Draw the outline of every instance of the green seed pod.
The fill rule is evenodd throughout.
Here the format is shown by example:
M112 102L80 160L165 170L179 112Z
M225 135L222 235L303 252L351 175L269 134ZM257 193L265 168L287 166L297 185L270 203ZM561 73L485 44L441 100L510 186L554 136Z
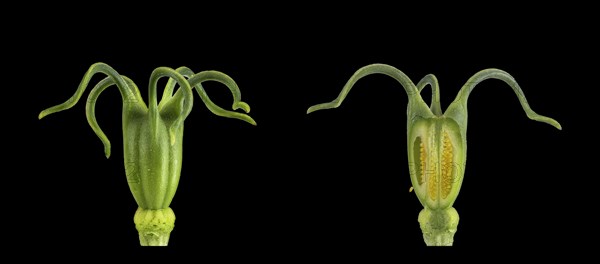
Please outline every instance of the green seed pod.
M514 79L506 72L496 69L489 69L483 70L473 75L461 89L453 103L449 106L445 113L441 111L438 82L434 75L428 74L416 85L401 71L391 66L382 64L372 64L359 69L346 84L336 99L331 102L311 106L306 113L310 113L319 110L339 107L355 83L360 79L368 75L378 73L387 75L397 80L404 88L408 96L407 127L407 141L410 177L415 192L419 200L424 207L418 218L426 244L432 246L451 246L453 242L453 236L457 229L459 218L457 211L452 207L459 193L463 179L466 162L467 100L470 93L477 84L486 79L499 79L508 84L515 92L525 112L530 119L550 124L561 130L560 124L553 119L536 114L529 106L521 89ZM420 93L428 85L432 87L432 106L428 107L421 97Z
M39 115L40 119L50 114L71 108L78 102L93 75L97 73L103 73L109 76L97 84L91 91L86 104L86 116L91 127L103 143L106 157L110 156L111 146L110 142L97 123L95 116L95 104L100 94L107 88L116 84L120 91L123 101L122 123L123 127L124 163L129 187L139 208L135 214L134 221L140 236L140 243L144 246L167 246L170 233L174 226L175 215L169 207L174 196L179 182L182 164L183 122L191 111L193 104L193 96L192 89L195 88L208 109L216 115L243 120L256 126L253 119L247 115L222 109L211 101L200 84L205 81L217 81L226 85L232 92L234 101L233 110L241 108L247 113L251 110L248 105L241 101L239 88L229 76L215 71L207 71L196 74L184 66L175 70L165 67L159 67L151 73L149 88L149 107L146 106L135 83L125 76L121 76L109 66L103 63L96 63L90 67L84 76L75 94L64 103L44 110ZM165 76L169 78L160 103L157 103L157 81ZM180 88L173 94L176 83Z

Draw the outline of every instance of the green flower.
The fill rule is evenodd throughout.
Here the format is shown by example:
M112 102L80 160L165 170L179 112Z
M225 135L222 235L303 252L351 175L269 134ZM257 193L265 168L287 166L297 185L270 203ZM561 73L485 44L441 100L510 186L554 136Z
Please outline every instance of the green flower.
M90 93L86 105L86 116L90 125L103 144L106 157L110 157L111 147L110 142L97 123L95 116L95 104L100 94L108 87L116 85L120 91L123 101L122 126L123 130L124 161L127 180L131 191L139 207L134 217L134 221L139 232L141 246L167 246L170 233L174 227L175 215L169 206L175 194L180 177L182 161L183 123L191 111L193 104L193 96L192 89L195 88L203 102L211 112L220 116L239 119L255 125L255 121L247 115L222 109L211 101L200 84L205 81L217 81L226 85L233 94L233 110L241 109L248 113L251 107L241 101L239 88L229 76L216 71L206 71L196 74L186 67L182 67L175 70L165 67L159 67L152 72L149 85L149 108L145 104L135 83L127 77L120 75L111 67L103 63L96 63L91 66L84 76L75 94L64 103L44 110L39 115L40 119L50 114L71 108L78 102L93 75L102 73L108 76L97 84ZM165 76L169 78L160 103L157 103L157 81ZM176 84L181 88L174 92Z

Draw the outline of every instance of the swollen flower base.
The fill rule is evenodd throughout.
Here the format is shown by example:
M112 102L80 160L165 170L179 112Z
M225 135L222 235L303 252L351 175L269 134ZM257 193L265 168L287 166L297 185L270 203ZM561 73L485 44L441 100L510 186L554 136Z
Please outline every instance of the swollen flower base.
M419 214L418 219L423 235L424 240L427 245L440 246L452 246L454 234L456 233L459 220L459 215L455 208L451 207L442 210L431 210L427 208L422 209Z
M156 210L148 209L142 209L141 207L135 212L134 221L137 231L138 229L140 242L142 246L164 246L168 245L170 234L174 227L175 217L173 210L170 208Z
M419 200L424 207L418 218L426 244L432 246L450 246L453 242L453 236L457 229L459 218L457 211L452 207L458 195L462 183L466 162L467 102L469 95L475 86L486 79L498 79L503 81L511 87L517 96L525 112L530 119L546 123L560 129L560 124L553 119L536 114L530 107L521 89L512 76L502 70L494 69L482 70L471 77L461 89L456 98L443 114L441 109L438 83L436 77L431 74L427 75L416 85L401 71L391 66L383 64L372 64L359 69L348 81L336 99L331 102L311 106L306 113L310 113L319 110L339 107L353 86L359 79L372 74L384 74L396 79L404 88L408 96L407 129L409 169L412 183L416 194ZM431 107L427 106L419 94L427 85L431 86L433 92Z
M103 63L96 63L91 66L84 76L75 94L64 103L44 110L39 115L40 119L50 114L71 108L78 102L93 75L102 73L108 76L97 84L90 93L86 105L86 117L93 130L103 143L106 157L110 156L111 146L110 142L98 125L95 116L95 105L99 95L107 88L115 84L119 89L123 100L122 124L123 128L124 162L127 181L139 208L134 217L134 221L139 232L141 246L167 246L170 233L174 227L175 216L169 206L175 194L180 178L182 161L183 123L191 111L193 104L193 96L192 89L195 88L203 102L211 112L220 116L239 119L255 125L255 121L247 115L222 109L211 101L201 85L205 81L217 81L226 85L233 94L233 109L243 109L247 114L251 108L241 100L239 88L229 76L215 71L206 71L196 74L186 67L182 67L175 70L165 67L159 67L152 72L149 85L149 107L145 104L135 83L125 76L121 76L111 67ZM161 77L169 77L159 105L157 102L157 83ZM176 83L180 88L174 93Z

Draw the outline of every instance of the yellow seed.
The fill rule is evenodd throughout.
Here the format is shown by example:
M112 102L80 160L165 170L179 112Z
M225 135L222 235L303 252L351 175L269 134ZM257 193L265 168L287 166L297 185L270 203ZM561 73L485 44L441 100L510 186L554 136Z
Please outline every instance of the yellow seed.
M409 192L412 192L413 191L413 187L412 186L409 188Z
M421 140L420 143L420 168L421 166L420 184L422 184L425 177L426 171L426 153L425 149L424 144Z
M418 183L420 187L424 182L424 180L426 167L425 159L426 161L426 154L424 145L421 139L421 137L417 137L414 144L414 154L415 162L417 162L415 170Z
M443 138L442 151L441 174L442 178L441 187L441 195L444 200L450 193L452 189L453 177L453 148L452 143L448 134L444 131Z
M435 163L431 163L427 175L426 173L427 177L428 188L429 198L435 201L437 200L438 192L438 176L436 168Z

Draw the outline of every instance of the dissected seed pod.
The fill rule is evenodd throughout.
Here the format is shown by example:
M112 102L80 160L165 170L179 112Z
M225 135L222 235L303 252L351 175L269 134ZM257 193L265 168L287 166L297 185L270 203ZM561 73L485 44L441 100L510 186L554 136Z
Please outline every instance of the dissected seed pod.
M530 119L546 123L560 129L560 124L553 119L536 114L530 107L521 89L512 76L502 70L494 69L482 70L471 77L461 89L453 103L449 106L445 113L441 112L438 82L434 75L430 74L425 76L416 86L403 72L391 66L383 64L372 64L359 69L348 81L336 99L331 102L311 106L306 113L310 113L319 110L339 107L355 83L363 77L373 74L385 74L397 80L403 87L408 95L407 128L407 141L409 165L412 187L424 208L420 213L418 218L426 244L432 246L447 246L452 245L459 219L458 213L452 206L458 195L463 179L466 161L467 99L474 87L482 81L488 79L498 79L503 81L511 87L517 96L525 112ZM428 107L419 94L426 85L431 86L433 95L430 108Z

